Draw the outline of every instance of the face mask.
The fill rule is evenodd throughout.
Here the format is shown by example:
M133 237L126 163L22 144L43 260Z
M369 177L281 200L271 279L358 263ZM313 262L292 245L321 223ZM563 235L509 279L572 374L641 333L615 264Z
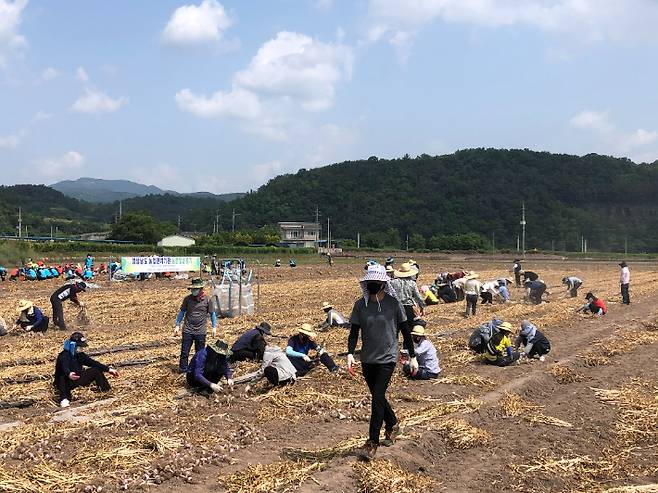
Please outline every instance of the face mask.
M198 296L200 292L200 289L193 289L192 288L191 293L193 296Z
M374 295L378 294L384 287L385 286L381 283L375 282L369 282L366 284L366 288L369 294Z

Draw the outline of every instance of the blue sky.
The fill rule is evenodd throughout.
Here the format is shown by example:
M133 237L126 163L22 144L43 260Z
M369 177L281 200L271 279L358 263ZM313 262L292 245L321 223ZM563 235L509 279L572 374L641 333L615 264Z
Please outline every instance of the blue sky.
M375 155L382 157L447 153L466 147L525 148L579 154L598 153L629 157L639 163L658 160L658 0L299 0L225 1L121 0L106 1L0 0L0 165L3 183L48 183L82 176L128 179L184 192L205 190L218 193L255 189L277 174Z

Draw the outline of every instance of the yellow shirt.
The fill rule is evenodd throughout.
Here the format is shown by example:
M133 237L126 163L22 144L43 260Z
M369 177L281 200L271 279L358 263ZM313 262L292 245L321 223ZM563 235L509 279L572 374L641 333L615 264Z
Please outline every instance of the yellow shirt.
M509 336L505 335L502 338L500 342L494 349L503 356L506 356L506 347L513 347ZM488 349L483 353L484 357L490 361L496 361L498 357L498 354L492 354Z

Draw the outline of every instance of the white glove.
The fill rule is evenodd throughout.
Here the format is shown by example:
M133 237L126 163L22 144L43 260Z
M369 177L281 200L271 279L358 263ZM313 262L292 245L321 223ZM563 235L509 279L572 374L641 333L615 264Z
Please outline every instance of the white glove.
M178 325L176 325L173 330L173 334L174 336L178 336L180 332L180 326Z
M25 327L26 332L27 331L31 331L33 327L33 325L29 325Z
M222 391L222 387L218 384L214 383L211 383L210 387L212 391L218 393Z
M233 387L234 383L234 380L230 378L228 380L227 378L227 383L229 387Z
M321 356L326 352L324 348L318 348L317 354L319 355L317 356Z
M217 335L217 329L218 328L214 327L212 329L213 338L215 338Z
M79 306L80 308L84 308L85 306L84 302L79 302Z
M347 362L348 370L353 368L352 367L354 366L355 362L354 356L352 354L348 354L347 357Z
M414 375L416 374L419 368L418 362L416 357L412 357L409 364L410 366L411 374Z
M307 362L311 362L311 358L307 355L304 355L303 358L304 361Z
M116 369L112 368L109 368L108 373L109 373L114 377L118 377L119 373Z

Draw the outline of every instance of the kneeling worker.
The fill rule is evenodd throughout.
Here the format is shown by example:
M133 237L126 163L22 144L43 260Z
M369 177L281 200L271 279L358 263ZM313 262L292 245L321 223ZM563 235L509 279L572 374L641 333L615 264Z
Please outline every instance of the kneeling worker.
M412 372L410 364L406 363L403 367L403 372L408 378L416 380L427 380L437 378L441 371L435 346L427 338L425 334L425 328L420 325L415 325L411 332L415 350L415 354L418 364L418 371Z
M509 322L503 322L497 326L498 331L492 335L487 344L485 352L483 354L485 363L503 367L507 366L518 360L520 356L518 352L513 350L512 344L510 338L513 328Z
M232 371L228 363L228 358L231 354L227 344L223 341L219 340L214 343L208 344L206 347L195 353L187 369L186 376L187 383L192 387L201 390L208 390L212 392L219 392L223 389L220 384L221 377L225 378L228 385L233 387Z
M589 291L586 296L587 303L580 309L585 313L590 313L599 317L604 316L607 312L607 308L604 302L600 299L595 296Z
M551 348L550 343L543 333L538 330L533 324L526 320L524 320L521 325L520 332L515 341L515 350L518 350L522 344L524 348L522 355L528 358L533 358L534 356L538 356L540 361L544 361L546 355L550 352Z
M57 357L54 380L54 385L58 392L59 403L62 408L69 407L72 396L72 390L78 387L87 386L95 382L101 392L108 392L111 387L104 374L106 372L118 377L118 372L114 369L103 364L87 356L84 352L80 352L79 348L87 347L87 342L82 332L75 332L65 341L63 350Z
M17 309L19 317L16 321L16 325L21 327L24 331L41 332L45 332L48 327L49 321L48 317L43 315L42 311L29 300L20 300Z
M305 323L298 331L296 335L292 336L288 341L285 353L297 370L297 375L301 377L307 374L314 366L311 358L308 353L312 350L316 352L321 363L332 372L339 370L339 367L324 349L313 340L316 336L310 324Z
M232 363L247 360L262 361L266 346L265 336L271 335L271 325L264 321L255 327L249 330L240 336L231 348L232 354L228 360Z

